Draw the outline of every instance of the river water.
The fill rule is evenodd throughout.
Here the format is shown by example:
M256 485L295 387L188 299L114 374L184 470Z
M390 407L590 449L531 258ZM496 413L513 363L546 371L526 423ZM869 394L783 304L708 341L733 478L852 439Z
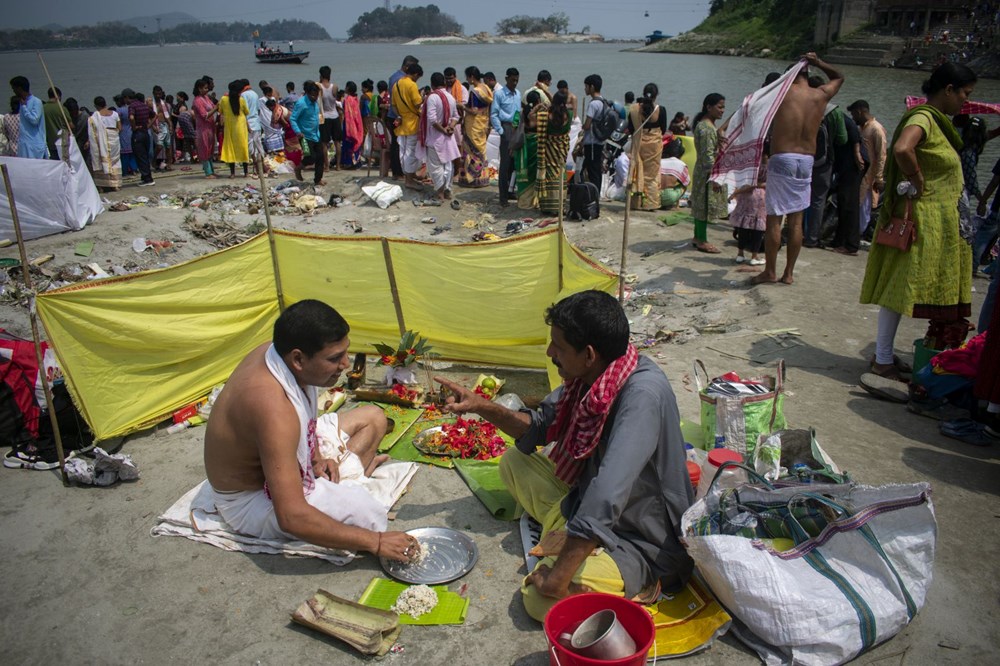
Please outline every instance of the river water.
M205 74L212 76L221 95L230 79L247 78L254 84L264 78L283 91L286 81L295 81L298 90L305 79L317 78L320 65L331 65L335 82L387 79L397 69L404 55L411 53L419 58L426 74L421 83L428 83L430 73L453 65L459 72L472 63L484 71L493 70L502 79L507 67L517 67L521 73L520 90L529 88L538 69L549 69L555 80L566 79L578 97L583 97L583 78L594 72L604 77L604 95L620 101L628 89L639 93L646 83L655 82L660 90L659 100L671 116L679 110L693 117L705 95L716 91L726 96L731 112L743 97L757 88L769 71L784 71L787 61L702 55L622 52L619 44L428 45L317 43L298 42L295 48L312 52L303 65L257 64L250 44L181 45L49 51L43 53L48 70L65 97L73 96L89 107L97 94L110 98L126 87L147 93L158 83L170 94L182 89L190 94L194 80ZM844 66L846 81L836 101L844 106L859 98L865 99L890 134L904 111L903 97L918 94L927 73L904 70ZM35 53L7 53L0 56L0 80L7 81L15 75L26 75L41 98L47 85L42 67ZM1000 139L990 143L980 161L980 186L985 188L991 168L1000 155ZM1000 103L1000 80L983 79L977 86L975 99ZM991 128L999 119L987 118Z

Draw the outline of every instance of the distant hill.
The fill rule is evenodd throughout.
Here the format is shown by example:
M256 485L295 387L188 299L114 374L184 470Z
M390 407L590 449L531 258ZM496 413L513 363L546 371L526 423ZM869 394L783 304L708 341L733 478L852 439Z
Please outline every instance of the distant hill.
M51 23L37 28L39 30L55 32L59 32L65 29L65 27L59 24Z
M661 40L639 50L661 52L702 53L729 55L768 56L778 58L793 58L812 48L819 0L710 0L710 16L691 31L670 39Z
M35 29L0 31L0 51L27 50L54 48L107 47L157 44L158 39L153 16L153 30L144 29L122 23L102 23L90 26L61 27L57 30ZM266 24L242 22L224 23L204 23L187 21L168 28L162 20L162 38L165 43L215 42L251 42L255 31L267 40L326 41L331 39L327 31L317 23L292 19L272 21ZM184 14L172 14L171 17L184 17Z
M148 16L137 17L121 21L123 24L134 27L143 32L150 33L156 32L157 28L156 18L161 20L161 29L167 30L186 23L194 23L199 22L198 18L186 13L178 12L167 13Z

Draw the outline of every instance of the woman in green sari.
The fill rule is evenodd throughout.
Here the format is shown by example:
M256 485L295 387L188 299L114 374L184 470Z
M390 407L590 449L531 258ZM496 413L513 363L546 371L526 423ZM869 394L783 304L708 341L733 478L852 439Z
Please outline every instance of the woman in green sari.
M569 134L572 122L572 113L567 107L567 95L558 91L553 97L549 109L540 108L537 113L537 192L540 211L547 214L559 214L560 200L565 201L565 164L570 148Z
M896 188L907 181L912 187L910 201L917 237L907 252L876 243L871 245L861 293L861 303L880 305L873 373L891 379L900 379L901 364L892 354L897 327L903 315L931 320L924 346L934 349L945 349L961 346L970 328L966 317L971 316L971 248L960 236L958 203L963 187L962 169L958 152L963 144L949 117L958 113L973 91L977 76L965 65L946 63L937 68L923 86L928 101L905 113L893 136L885 171L885 196L875 233L894 217L903 217L906 201Z
M707 227L710 220L724 217L728 214L727 201L728 195L725 188L714 183L710 179L719 147L719 138L716 123L724 116L725 106L725 97L717 93L711 93L704 99L702 108L694 120L694 131L697 159L692 181L690 200L691 213L694 218L695 232L692 243L698 251L717 254L721 251L707 240Z
M538 203L537 180L538 182L539 112L544 112L544 108L540 103L540 94L536 91L530 91L526 96L521 112L521 118L524 125L524 142L514 155L518 204L519 209L533 209L537 207Z

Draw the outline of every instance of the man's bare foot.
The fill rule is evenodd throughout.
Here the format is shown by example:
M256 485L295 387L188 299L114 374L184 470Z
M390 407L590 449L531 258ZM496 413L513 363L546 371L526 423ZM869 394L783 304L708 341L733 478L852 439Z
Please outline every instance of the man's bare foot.
M772 284L777 282L777 281L774 275L766 272L762 272L748 280L748 285L753 286L764 284Z
M450 199L452 198L452 194L451 190L445 190L443 194L443 199Z
M374 457L365 470L365 475L370 477L374 473L375 469L391 459L388 454L379 454Z
M321 180L317 182L314 182L314 185L319 186L324 186L326 185L326 181L325 180Z
M217 179L217 176L213 174L212 174L204 176L207 179Z
M235 174L230 174L229 178L232 179L236 178L235 177Z
M791 285L794 283L794 279L792 275L785 273L779 281L787 285Z

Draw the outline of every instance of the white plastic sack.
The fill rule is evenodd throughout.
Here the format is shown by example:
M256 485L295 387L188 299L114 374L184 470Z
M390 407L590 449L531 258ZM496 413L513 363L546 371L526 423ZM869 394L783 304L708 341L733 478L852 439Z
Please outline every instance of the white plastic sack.
M928 483L874 487L828 484L790 487L772 490L746 486L736 489L741 501L756 499L782 503L813 488L849 509L849 514L829 523L821 533L784 552L777 552L758 539L724 535L697 536L692 528L699 519L709 515L713 496L696 501L682 516L683 541L700 572L721 603L759 639L747 641L767 664L789 663L815 665L843 663L901 631L923 605L932 576L936 537L936 524Z
M403 192L400 186L387 183L383 181L380 181L374 185L361 187L365 195L369 197L379 208L386 209L393 203L403 198Z

